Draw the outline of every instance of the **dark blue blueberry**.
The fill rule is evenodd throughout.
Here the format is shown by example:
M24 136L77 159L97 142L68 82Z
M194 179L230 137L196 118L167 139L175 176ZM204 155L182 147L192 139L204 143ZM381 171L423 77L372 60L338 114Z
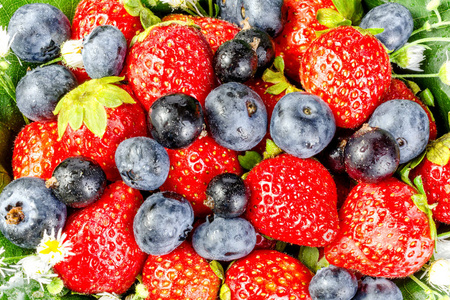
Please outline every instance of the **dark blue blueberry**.
M8 25L8 34L12 40L11 48L18 57L25 61L35 63L41 63L49 61L58 57L60 53L60 47L62 43L70 38L71 32L71 27L70 22L63 12L52 5L41 3L33 3L24 5L18 8L11 18Z
M403 298L402 294L400 290L395 283L387 279L383 278L377 278L365 277L362 281L357 293L353 300L402 300Z
M124 182L131 187L140 190L154 190L159 188L165 181L168 175L170 164L169 157L166 150L159 143L152 139L147 137L133 137L121 142L117 148L115 154L115 163Z
M62 65L55 64L42 67L38 67L33 70L28 72L19 82L16 88L16 99L19 110L28 118L34 121L47 121L57 119L53 112L58 102L64 95L77 86L77 80L71 71Z
M207 200L205 204L212 209L213 213L217 216L225 218L231 218L239 216L244 213L248 200L246 188L242 179L238 175L231 173L224 173L214 177L208 184L206 192Z
M53 231L57 232L64 227L67 215L66 205L58 200L50 189L46 187L43 179L32 177L23 177L13 181L6 186L0 195L0 230L6 238L16 245L23 248L36 248L43 236L45 230L49 234Z
M193 143L197 137L201 134L204 126L203 113L200 102L194 98L185 94L179 93L164 96L156 100L152 105L149 111L148 117L149 121L149 127L152 137L163 146L170 149L177 149L186 147Z
M168 254L180 245L186 238L188 234L192 229L192 225L194 220L194 212L189 202L184 198L176 193L168 192L154 194L146 199L139 209L134 219L133 228L136 241L141 250L150 255L161 255Z
M400 157L400 153L398 145L393 136L386 130L376 127L364 126L350 137L344 149L344 162L346 171L349 176L356 180L371 183L376 183L393 175L399 165Z
M298 92L294 92L283 96L278 102L274 108L270 123L270 133L273 140L281 149L288 153L301 158L307 158L315 155L324 149L330 142L335 134L336 128L334 117L331 110L325 102L317 96L308 93Z
M283 23L281 9L284 0L217 0L216 2L220 9L220 18L242 27L244 26L243 20L247 19L249 24L253 27L255 27L265 31L273 37L277 36L283 29Z
M250 88L240 83L231 82L219 86L209 93L205 101L205 109L208 123L213 138L221 145L227 148L237 151L243 151L248 150L256 146L266 134L267 122L267 112L264 104L259 95Z
M213 65L215 73L222 83L231 82L244 82L250 79L255 75L258 65L258 56L251 46L246 42L242 40L234 40L234 39L225 42L220 46L214 55L213 61Z
M70 157L61 162L54 170L51 179L47 181L47 185L51 188L58 199L70 207L78 208L85 207L99 199L103 193L107 183L106 176L103 170L97 162L85 157L77 156L79 157Z
M274 44L270 36L267 32L260 30L256 28L252 28L243 30L237 33L234 39L242 40L250 44L257 43L256 52L258 60L257 74L262 74L266 68L270 67L274 60L275 56L275 49Z
M358 286L358 282L355 275L343 268L342 268L331 265L329 266L318 270L311 280L308 288L310 295L313 300L350 300L356 294Z
M354 132L354 131L350 129L340 128L336 128L336 133L329 145L319 154L319 159L324 165L328 169L332 172L336 174L345 173L344 154L345 145L347 141Z
M122 32L114 26L108 25L96 26L89 35L83 40L82 57L84 66L87 73L91 78L100 78L110 76L118 76L122 70L127 50L127 42Z
M231 218L227 219L218 217L214 217L212 222L207 221L199 226L194 232L192 239L192 243L195 250L199 255L206 259L224 261L230 261L241 258L249 254L255 246L256 242L256 234L254 228L247 220L240 218Z
M387 131L393 135L399 145L400 153L400 164L408 162L419 155L425 149L429 139L429 120L425 111L418 103L408 100L390 100L378 106L372 115L368 122L371 127L378 127Z
M386 46L389 50L397 50L406 44L413 30L414 25L412 16L409 10L403 5L396 3L386 3L381 5L377 6L372 9L363 17L359 26L364 29L373 28L384 28L383 32L376 35L377 39Z

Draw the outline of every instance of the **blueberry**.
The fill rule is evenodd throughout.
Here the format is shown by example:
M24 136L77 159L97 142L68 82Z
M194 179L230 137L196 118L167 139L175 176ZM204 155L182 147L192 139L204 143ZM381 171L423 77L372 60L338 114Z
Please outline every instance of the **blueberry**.
M330 142L335 134L336 128L334 117L331 110L325 102L317 96L308 93L298 92L294 92L283 96L274 107L270 123L270 133L274 142L283 150L292 155L302 158L307 158L315 155L324 149Z
M398 145L393 136L387 131L383 129L375 127L364 126L352 135L347 142L344 151L344 162L346 171L349 176L356 180L371 183L376 183L393 175L399 165L400 157L400 153Z
M400 153L400 164L408 162L419 155L425 149L429 139L429 120L425 111L418 103L408 100L390 100L378 106L372 115L368 122L371 127L378 127L384 129L393 135L399 145Z
M242 40L250 44L256 43L256 52L258 59L257 70L256 74L261 74L273 63L275 56L275 47L273 42L270 36L267 32L255 28L240 30L233 39Z
M233 40L225 41L222 45L221 44L214 55L213 61L213 65L215 73L222 83L231 82L244 82L250 79L255 75L258 65L258 56L254 49L246 42L242 40Z
M160 187L165 181L168 175L170 164L168 153L161 145L151 138L145 137L134 137L122 141L117 148L115 154L115 163L124 182L131 187L140 190L154 190Z
M107 184L106 176L100 165L95 161L85 157L79 156L77 157L70 157L62 161L54 170L51 179L47 181L47 185L51 188L58 199L70 207L78 208L85 207L94 202L100 198Z
M208 184L206 192L207 199L205 204L212 209L213 213L217 216L225 218L230 218L239 216L244 213L248 200L246 188L242 179L238 175L231 173L224 173L214 177Z
M83 40L82 57L84 66L87 73L91 78L100 78L108 76L118 76L122 70L127 50L127 42L122 32L112 25L96 26L87 37Z
M27 72L25 76L21 78L16 88L16 99L19 110L28 118L34 121L47 121L57 119L53 112L59 100L67 93L77 86L77 80L71 71L62 65L54 64L42 67L38 67L31 71Z
M412 16L409 10L403 5L396 3L387 3L377 6L372 9L363 17L359 26L364 29L371 28L383 28L384 32L375 35L380 42L390 50L397 50L406 44L413 30L414 25Z
M345 172L344 156L344 152L345 146L348 140L354 131L350 129L340 128L336 128L336 133L329 145L319 154L320 160L324 165L328 169L332 172L336 174L340 174Z
M170 149L177 149L186 147L193 143L202 132L204 124L202 107L199 101L188 95L179 93L164 96L156 100L152 105L148 114L149 124L149 128L153 138L163 146Z
M67 210L65 204L59 201L52 192L51 190L46 187L43 179L32 177L23 177L13 181L6 186L0 195L0 229L4 236L14 244L23 248L36 248L43 236L45 230L49 234L53 229L55 233L64 226L67 215Z
M329 266L318 270L311 280L308 287L310 295L313 300L350 300L356 294L358 286L358 282L355 275L343 268L342 268L331 265Z
M237 151L242 151L250 149L256 146L266 134L267 122L267 112L264 104L259 95L250 88L240 83L231 82L219 86L209 93L205 101L205 108L207 121L213 138L221 145L227 148Z
M60 53L60 47L62 43L70 38L71 32L71 27L70 22L63 12L52 5L41 3L33 3L24 5L18 8L11 18L8 25L8 35L12 38L11 48L19 58L25 61L35 63L41 63L49 61L58 57Z
M281 9L284 0L215 0L220 10L220 18L242 27L244 26L244 20L247 19L249 24L253 27L256 27L267 32L270 36L275 37L283 30L283 23Z
M168 254L180 245L186 238L188 234L192 229L192 225L194 220L194 212L189 202L181 196L172 192L155 193L146 199L139 209L134 219L133 228L136 241L141 250L150 255L161 255Z
M195 250L199 255L206 259L224 261L230 261L241 258L249 254L253 249L256 243L256 234L254 228L247 220L240 218L231 218L227 219L218 217L216 216L212 222L207 221L199 226L194 232L192 239L192 243Z
M352 300L380 300L378 299L387 300L402 300L403 298L402 294L400 290L395 283L387 279L383 278L375 278L367 277L362 280L361 285L356 295Z

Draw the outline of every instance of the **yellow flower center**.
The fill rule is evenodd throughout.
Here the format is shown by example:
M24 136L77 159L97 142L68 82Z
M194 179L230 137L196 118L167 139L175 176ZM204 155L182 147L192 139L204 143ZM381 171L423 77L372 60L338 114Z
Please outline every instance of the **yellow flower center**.
M49 254L52 252L57 252L60 254L62 254L61 250L59 248L60 245L58 241L56 240L50 240L46 242L43 244L47 247L39 252L42 254Z

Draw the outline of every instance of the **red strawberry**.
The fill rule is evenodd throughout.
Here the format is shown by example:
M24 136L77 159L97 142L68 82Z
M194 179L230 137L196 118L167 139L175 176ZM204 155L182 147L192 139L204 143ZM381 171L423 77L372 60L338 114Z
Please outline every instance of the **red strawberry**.
M450 224L450 177L449 146L450 134L447 134L432 142L428 146L426 155L420 164L411 171L411 178L413 179L421 175L423 186L427 196L427 200L429 204L438 204L433 210L433 217L437 220L443 223Z
M211 179L217 175L227 172L234 173L239 175L242 171L238 161L237 152L227 149L216 142L209 136L200 136L196 141L187 148L175 150L170 149L166 149L169 155L171 165L167 180L159 189L164 190L173 191L184 196L192 205L196 216L204 216L211 213L211 209L203 204L206 199L206 188Z
M191 16L184 15L180 14L171 14L161 19L164 21L176 20L181 21L188 22L190 21L201 27L201 31L210 45L213 52L215 53L219 46L226 41L233 39L236 34L240 31L240 28L233 24L224 20L209 17Z
M229 268L226 273L225 283L229 288L231 292L231 300L240 300L249 299L254 300L277 299L311 299L308 291L308 287L313 275L310 270L296 259L285 254L272 250L255 250L249 255L234 262Z
M133 219L143 199L139 191L131 188L120 181L108 186L103 195L98 201L87 207L72 214L67 220L64 231L67 235L68 240L73 244L72 251L74 255L68 257L62 262L55 265L54 270L63 281L65 286L74 292L91 294L105 292L120 294L126 292L134 282L137 275L141 272L147 255L139 249L133 234Z
M408 88L404 82L398 79L392 78L390 86L388 92L384 96L382 102L398 99L410 100L415 102L419 104L426 112L430 122L430 133L429 140L435 140L437 136L437 131L436 124L432 115L430 111L426 105Z
M58 141L57 122L32 122L24 127L19 133L15 140L12 160L13 174L15 179L22 177L31 176L46 179L50 178L55 167L66 157L61 149L61 143Z
M388 55L382 44L371 33L362 33L351 26L341 26L331 30L314 41L303 55L300 73L301 82L306 91L317 95L327 102L333 112L338 127L351 128L357 128L363 124L381 102L382 97L390 85L391 79L391 69Z
M386 277L391 278L408 276L416 272L429 260L433 253L434 243L430 233L430 227L427 216L412 201L411 197L417 193L412 187L394 178L390 178L378 184L361 183L353 188L340 211L340 233L333 243L325 247L325 256L329 263L338 266L359 271L364 275Z
M147 287L149 294L146 300L157 299L185 299L216 300L220 286L220 280L211 268L208 262L197 254L189 243L185 242L167 255L159 256L149 256L145 264L143 271L143 284Z
M250 191L250 197L246 213L246 217L259 232L275 239L294 244L316 247L323 246L330 243L335 237L338 231L337 193L335 184L330 174L323 165L313 159L302 159L286 154L264 160L253 168L249 173L245 181L246 185Z
M324 8L336 9L332 0L287 0L283 2L282 11L286 17L286 21L284 25L283 30L280 34L274 41L275 42L276 56L281 56L286 61L286 75L296 82L300 82L299 74L301 58L312 41L316 39L316 31L320 31L328 29L326 26L320 24L316 19L317 11Z
M160 97L167 94L180 92L185 93L195 98L203 105L206 97L216 85L216 79L212 65L212 50L200 31L192 27L171 23L161 23L140 35L136 42L132 47L128 55L126 66L128 80L137 98L144 106L146 110Z

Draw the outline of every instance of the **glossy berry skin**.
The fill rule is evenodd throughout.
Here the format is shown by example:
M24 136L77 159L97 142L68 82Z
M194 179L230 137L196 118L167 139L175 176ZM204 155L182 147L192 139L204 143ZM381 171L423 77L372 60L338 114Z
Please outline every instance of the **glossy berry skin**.
M199 226L195 231L192 237L192 241L193 247L198 254L204 258L209 260L230 261L241 258L249 254L255 246L256 242L256 235L255 230L251 224L246 220L238 217L234 218L223 218L215 216L212 222L207 221Z
M148 113L149 129L152 136L156 141L166 148L175 149L186 147L193 143L196 138L200 135L204 127L203 112L200 102L188 95L179 93L164 96L155 101L152 105Z
M395 283L385 278L375 278L367 277L362 280L361 285L357 293L353 299L356 300L375 300L379 299L390 300L402 300L403 298L401 291Z
M272 158L263 160L250 171L244 182L249 190L250 196L245 216L253 225L257 231L274 239L299 245L318 247L328 244L336 237L338 230L337 195L336 186L331 175L324 166L314 159L301 159L288 154L283 154Z
M152 139L147 137L132 137L121 142L117 148L115 154L115 162L123 181L130 187L141 190L155 190L163 184L168 175L170 164L169 157L166 150L159 143Z
M243 214L247 206L248 198L246 188L242 179L238 175L231 173L224 173L214 177L209 183L206 191L207 199L207 205L211 207L213 213L217 216L225 218L230 218L237 217Z
M398 3L385 3L375 7L368 11L362 19L359 26L364 29L373 28L383 28L384 31L376 35L377 39L380 40L387 49L393 51L397 50L406 44L414 28L413 18L409 10L404 6Z
M79 156L80 157L70 157L64 160L57 166L53 172L51 180L47 181L48 184L57 198L68 206L71 207L78 208L85 207L99 199L102 195L107 184L106 177L104 172L97 162L87 158Z
M258 56L249 43L245 41L235 39L223 43L218 49L214 55L213 63L214 71L216 75L222 83L233 82L245 82L255 75L258 65Z
M273 140L279 147L288 153L301 158L309 158L321 152L330 142L335 134L336 128L334 117L332 111L324 101L317 96L308 93L298 92L294 92L286 95L281 98L274 108L270 122L270 133Z
M256 28L251 28L242 30L235 35L235 39L244 41L251 45L256 41L257 46L255 50L258 58L257 70L257 74L261 74L272 64L275 57L275 48L272 39L268 33L264 31L260 30Z
M216 141L221 145L229 149L237 151L242 151L251 149L259 143L265 135L267 126L267 112L264 103L257 93L251 90L248 86L235 82L231 82L221 85L213 90L207 97L205 101L206 120L207 119L211 134Z
M283 253L273 250L256 250L249 255L233 263L226 272L225 284L230 288L231 294L231 300L239 300L250 299L254 300L277 299L311 299L307 288L312 276L311 271L296 259Z
M47 188L43 179L31 177L25 177L14 180L5 187L0 195L0 230L5 237L14 244L23 248L36 248L40 242L43 236L45 231L49 234L53 231L56 232L64 227L67 215L67 210L65 205L57 199L50 189Z
M55 265L54 270L66 287L75 292L86 294L95 294L105 292L120 294L126 292L133 284L137 275L141 273L147 255L139 249L133 235L133 219L142 201L142 197L139 191L129 187L120 181L118 181L109 185L100 199L91 205L74 212L68 219L63 233L67 234L67 238L73 245L71 251L75 254L68 257L63 261Z
M142 41L134 44L128 54L126 66L127 78L137 98L147 111L155 101L163 95L181 92L196 98L203 106L206 96L216 86L217 82L212 65L213 55L210 46L200 31L192 27L172 24L165 26L154 26Z
M302 85L307 92L320 96L330 107L333 112L337 126L345 128L358 128L365 122L380 103L381 99L391 82L391 69L388 55L382 44L372 34L363 34L353 27L347 26L340 26L331 30L316 39L304 53L301 63L300 76Z
M428 143L430 130L428 117L426 113L420 105L410 100L390 100L378 106L368 121L369 126L382 128L392 134L397 142L400 152L400 164L408 162L422 153Z
M430 235L429 223L427 217L413 202L411 197L417 193L415 189L395 178L389 178L377 184L367 183L360 183L352 189L339 212L340 230L333 242L325 247L325 256L330 264L341 267L358 271L364 275L389 278L406 277L420 269L429 259L433 255L434 243Z
M11 42L11 48L18 57L22 60L33 63L43 63L58 57L60 53L60 47L62 43L70 38L71 30L70 22L61 10L51 5L42 3L32 3L23 5L17 9L11 18L8 25L8 35L13 38Z
M53 64L48 66L40 67L34 69L21 78L16 88L16 100L19 110L28 118L34 121L44 121L55 120L56 116L53 112L58 102L64 95L77 86L77 80L71 71L62 65Z
M400 152L399 147L394 137L387 131L383 129L375 127L364 127L351 136L347 142L344 151L344 161L345 169L348 175L355 180L374 183L379 182L393 175L399 165L400 157Z
M329 144L319 155L319 160L334 174L340 174L345 173L344 152L346 144L349 138L353 135L354 131L352 130L337 128L335 135L332 140Z
M151 255L161 255L168 254L180 245L186 238L188 234L192 229L192 225L194 221L194 213L192 207L188 201L178 194L169 192L155 193L146 199L139 209L134 219L133 226L133 230L136 241L142 251Z
M127 42L122 32L117 28L111 25L104 25L93 28L92 32L83 39L83 47L81 51L84 66L86 71L90 78L100 78L110 76L118 76L121 72L124 65L125 58L127 51Z
M207 260L198 255L188 242L184 242L169 254L158 256L150 255L146 261L142 275L142 282L147 288L149 292L148 300L154 299L151 295L157 295L161 299L190 299L215 300L219 292L221 282L210 266Z
M168 177L164 184L159 188L163 191L172 191L182 195L190 202L194 210L196 217L202 217L212 212L211 209L203 204L206 199L206 194L207 184L217 175L227 172L240 175L242 171L238 159L238 153L219 145L214 139L208 136L201 136L192 144L186 148L175 150L167 149L171 165Z
M346 300L353 299L352 297L357 293L358 283L356 276L346 269L331 265L329 266L318 270L311 280L308 289L312 299L315 300Z

